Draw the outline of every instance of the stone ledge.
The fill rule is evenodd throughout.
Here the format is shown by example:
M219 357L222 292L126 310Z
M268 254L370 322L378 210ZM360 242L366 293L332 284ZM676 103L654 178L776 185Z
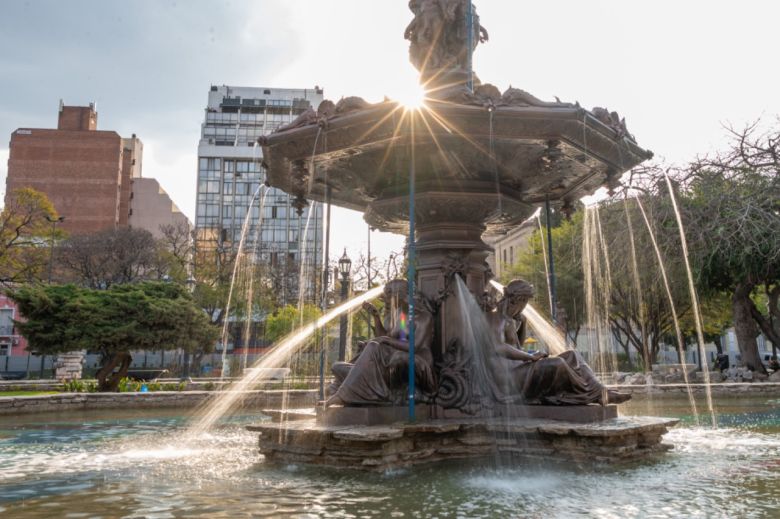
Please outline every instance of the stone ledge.
M582 423L530 418L518 419L440 419L411 424L400 423L377 426L322 425L311 419L283 425L266 423L248 426L248 430L260 433L259 448L269 462L299 463L366 470L386 470L443 460L487 457L503 454L525 458L555 459L576 464L599 463L617 463L650 457L670 449L660 441L669 428L679 422L675 419L648 417L612 418L598 423Z
M473 415L454 409L445 409L436 405L418 404L415 408L415 417L422 424L431 419L444 419L467 420L475 418L482 420L494 418L519 419L529 418L538 419L560 420L568 422L585 423L599 422L617 417L617 405L604 406L598 405L563 406L507 404L479 411ZM316 416L319 423L326 425L350 425L359 424L368 426L392 424L398 422L406 422L408 417L408 406L334 406L329 408L317 407Z
M211 391L162 392L143 393L66 393L49 395L0 397L0 415L24 414L46 412L61 412L77 410L106 409L187 408L197 407L220 393ZM292 407L313 406L317 398L317 392L308 390L293 390L285 392L281 390L256 390L245 392L246 396L242 399L241 406L253 409L279 405L284 401Z
M711 394L718 397L743 396L750 394L771 395L780 395L780 383L772 382L718 382L709 385ZM688 392L688 387L681 383L671 384L629 385L609 385L608 388L636 395L646 395L662 396L667 395L675 397ZM695 394L704 394L708 385L701 383L690 383L690 391Z

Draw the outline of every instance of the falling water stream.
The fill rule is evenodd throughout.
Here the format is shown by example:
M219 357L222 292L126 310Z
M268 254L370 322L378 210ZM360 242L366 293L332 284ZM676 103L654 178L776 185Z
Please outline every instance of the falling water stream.
M551 316L552 315L554 302L553 301L550 282L549 261L547 254L547 247L545 244L545 238L541 220L541 208L538 208L535 214L538 226L544 265L545 273L545 280Z
M643 362L645 371L651 369L651 361L647 341L647 325L645 311L645 306L642 299L642 288L639 273L633 225L628 206L627 198L624 198L624 208L626 217L631 255L632 276L635 292L635 301L638 309L641 332L641 339L643 347Z
M566 343L564 336L558 328L541 314L532 304L528 303L522 313L531 328L535 334L548 348L551 355L557 355L567 350ZM490 284L500 292L504 291L504 285L495 280L491 280Z
M705 346L699 302L690 265L687 243L682 220L670 178L664 173L675 215L677 220L687 277L692 306L697 334L697 340L699 353L699 357L705 385L707 406L711 416L713 426L717 427L717 419L713 405L711 391L711 386L708 362L706 358Z
M195 435L200 434L209 429L237 403L254 385L270 376L269 368L276 368L282 366L315 332L334 319L360 306L364 302L378 297L384 289L383 285L374 288L338 306L309 324L294 331L279 341L261 358L256 361L240 380L231 385L228 389L219 392L216 397L205 405L200 416L190 428L190 432Z
M252 260L246 263L244 267L248 285L246 293L246 320L244 334L245 345L242 360L242 370L246 370L248 358L250 330L254 315L254 290L255 278L254 271L260 260L259 254L262 224L264 217L264 207L270 190L266 189L261 199L259 207L259 214L255 230L252 255ZM251 211L246 217L250 217ZM237 255L236 260L239 260ZM230 316L226 314L226 317Z
M593 210L595 217L595 221L597 233L603 259L602 285L599 292L602 298L601 305L604 314L601 318L601 322L604 329L605 341L605 345L608 345L607 358L611 362L611 366L608 366L608 371L613 372L617 371L618 367L616 352L612 345L610 333L609 312L611 303L612 285L612 281L609 252L607 243L604 237L598 205L596 205Z
M586 324L590 332L587 337L590 360L598 373L610 372L615 370L616 361L611 343L609 320L609 310L611 283L608 273L606 248L603 242L603 234L599 231L597 206L590 206L585 209L583 224L582 256L584 280L586 316Z
M303 312L305 300L305 296L307 292L306 287L309 277L306 271L309 259L309 251L307 243L309 230L313 215L317 212L317 202L312 202L309 208L304 227L302 233L299 231L299 242L298 246L299 254L299 276L298 299L298 310L300 317L300 321L299 325L303 325Z
M240 238L234 261L233 270L226 304L224 312L222 333L221 338L222 354L221 359L222 365L221 378L223 379L229 372L229 368L227 360L227 343L230 313L230 308L231 304L238 271L241 264L243 250L254 204L261 190L265 188L264 184L260 184L254 194L247 209L247 213L242 226Z
M690 385L687 369L685 366L685 359L682 335L676 310L673 299L665 266L662 255L649 220L639 197L635 198L651 239L657 259L662 278L669 302L674 324L678 347L678 352L682 367L682 372L691 408L697 424L699 424L699 417L694 397Z

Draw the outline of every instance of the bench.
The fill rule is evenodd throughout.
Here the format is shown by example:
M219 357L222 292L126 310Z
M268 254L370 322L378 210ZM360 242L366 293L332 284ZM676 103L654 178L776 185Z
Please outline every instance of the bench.
M128 370L127 375L128 378L139 381L152 381L158 379L169 371L166 369L149 369L143 370Z
M2 371L0 374L0 380L21 380L25 378L28 372L25 371Z

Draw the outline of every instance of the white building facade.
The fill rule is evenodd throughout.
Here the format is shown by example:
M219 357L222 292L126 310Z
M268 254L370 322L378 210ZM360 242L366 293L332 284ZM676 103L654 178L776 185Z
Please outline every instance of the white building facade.
M278 189L269 189L262 204L264 189L258 189L266 181L262 165L262 149L256 144L258 137L268 134L293 120L309 107L317 108L323 98L322 88L299 89L222 86L210 87L198 149L198 175L195 225L199 242L219 247L238 247L247 213L251 213L246 230L244 250L253 251L257 248L259 261L279 278L281 303L293 303L297 297L298 280L289 279L300 271L301 259L314 270L321 261L323 239L322 208L320 204L308 205L299 216L291 203L293 198ZM304 288L313 295L316 274L311 274L312 282ZM260 218L260 205L264 216Z

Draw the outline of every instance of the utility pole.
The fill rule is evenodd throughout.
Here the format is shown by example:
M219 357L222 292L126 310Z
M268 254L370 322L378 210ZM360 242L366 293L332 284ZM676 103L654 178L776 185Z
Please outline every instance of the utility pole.
M48 269L48 283L50 286L52 282L53 262L54 240L56 230L56 224L64 222L65 218L64 216L60 216L57 218L52 218L46 214L46 218L52 225L52 229L50 239L50 255ZM42 379L44 375L45 359L46 355L41 354L39 377Z

